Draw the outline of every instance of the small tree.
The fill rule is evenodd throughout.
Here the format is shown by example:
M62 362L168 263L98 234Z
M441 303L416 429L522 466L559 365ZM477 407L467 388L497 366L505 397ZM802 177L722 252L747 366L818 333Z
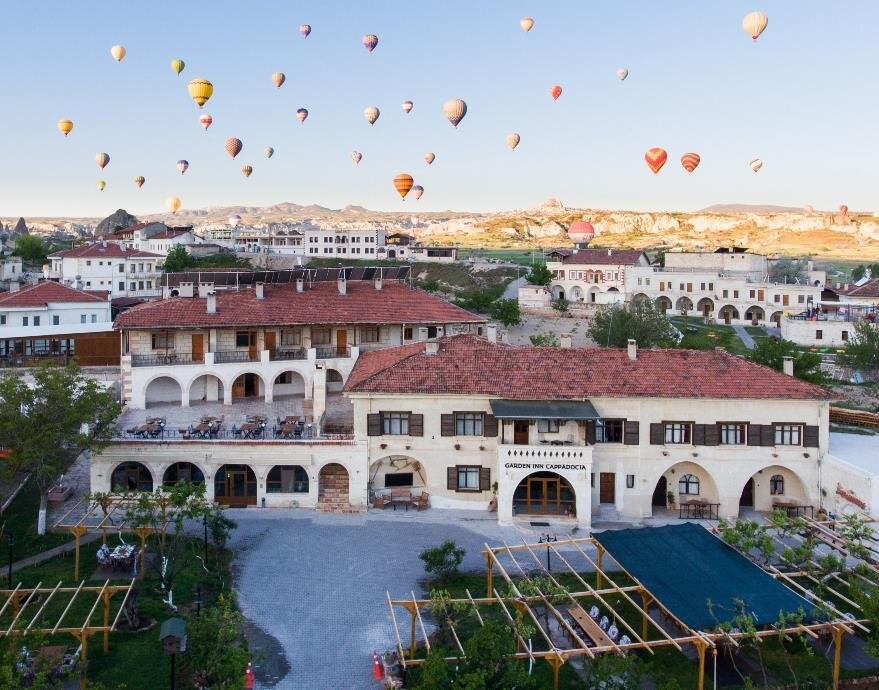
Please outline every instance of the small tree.
M809 280L806 273L807 265L807 260L795 260L787 257L783 257L771 263L769 268L768 275L770 282L781 283L805 283Z
M867 371L879 371L879 326L862 320L854 325L854 332L850 340L846 343L845 350L838 358L838 362L844 366Z
M191 265L192 258L183 246L178 244L171 249L166 256L163 263L163 269L165 273L182 272Z
M851 271L851 281L856 282L865 276L866 266L861 264L854 267Z
M781 339L770 337L757 340L755 347L749 353L748 358L753 362L767 366L782 372L785 356L793 359L795 377L821 385L826 379L825 374L820 370L821 356L817 353L808 352L800 349L795 343Z
M207 515L207 522L213 544L219 549L225 548L232 530L238 527L237 523L226 515L226 511L222 506L216 505L211 507Z
M183 661L189 674L193 677L199 675L204 687L233 690L241 689L243 672L251 656L243 634L245 622L243 616L234 606L230 595L220 594L216 607L203 607L199 616L189 618L187 622L188 644L187 653L183 655Z
M518 300L514 299L500 299L493 303L488 313L491 317L506 326L518 325L521 321L521 313Z
M466 553L466 549L457 546L455 540L446 540L439 547L424 549L418 556L423 561L425 571L442 583L448 582L451 577L457 574Z
M530 342L535 346L548 346L555 347L559 346L559 339L555 333L546 333L542 334L538 334L530 336Z
M588 327L589 336L600 346L625 347L629 339L635 339L639 347L672 346L675 341L675 333L670 323L650 300L635 300L623 307L616 305L608 305L600 308L592 318Z
M538 263L532 264L530 271L526 276L526 281L532 285L549 285L552 280L552 274L545 263Z
M34 235L27 234L16 237L14 254L19 257L24 261L42 264L46 262L47 256L47 247L41 238Z
M569 310L570 304L568 300L564 298L560 298L552 303L553 308L557 311L561 313L567 313Z

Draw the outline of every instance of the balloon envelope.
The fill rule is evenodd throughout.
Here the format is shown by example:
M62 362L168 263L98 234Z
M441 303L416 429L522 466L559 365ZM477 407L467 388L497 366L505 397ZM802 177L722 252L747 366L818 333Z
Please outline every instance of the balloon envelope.
M270 158L272 157L274 153L274 149L269 146L264 148L264 154L266 158Z
M373 34L369 34L364 36L362 42L364 46L365 46L369 53L373 52L373 51L378 44L378 37Z
M169 197L166 201L166 206L172 214L177 212L181 206L181 201L179 197Z
M307 38L311 31L311 26L308 24L302 24L299 28L299 32L303 38Z
M520 26L525 32L529 32L533 28L534 24L533 18L529 17L525 17L520 20Z
M211 125L213 121L212 116L208 114L205 114L199 117L199 122L206 131Z
M411 191L414 196L416 200L420 199L424 192L423 186L416 185L412 187Z
M239 139L235 138L228 138L225 143L225 149L229 155L233 158L237 156L243 148L243 144Z
M645 156L645 161L654 174L658 173L667 161L667 153L664 149L657 147L648 150Z
M249 177L252 173L253 169L251 165L243 165L242 168L242 172L245 177Z
M410 100L405 100L401 105L401 106L405 113L410 113L414 106L413 102Z
M111 56L118 62L122 60L125 56L127 51L124 46L120 45L115 45L111 47L110 52Z
M562 93L562 87L559 85L555 85L550 89L550 93L553 99L556 100L559 98Z
M618 78L622 81L624 81L627 77L629 73L628 69L626 68L620 68L616 70L616 74Z
M761 169L763 165L763 161L758 158L749 161L749 167L756 173Z
M95 158L97 164L100 169L104 169L109 162L110 158L108 154L103 152L96 155Z
M690 152L682 155L681 160L682 167L689 173L692 173L699 164L701 160L699 154Z
M137 176L135 179L135 183L138 188L142 187L145 182L145 178L142 176Z
M380 116L380 112L378 108L374 106L371 106L364 109L363 114L365 118L370 124L374 124Z
M185 68L185 64L183 60L179 59L175 59L171 61L171 67L174 72L179 75Z
M285 74L281 72L273 73L271 78L274 85L279 89L286 80Z
M457 128L458 125L465 116L467 112L467 105L462 99L452 99L445 102L443 106L443 113L453 126Z
M106 186L106 182L103 180L99 180L97 183L97 187L99 191L103 191Z
M74 126L72 121L68 119L60 119L57 124L57 127L60 132L66 136L71 132Z
M520 135L517 133L511 133L506 136L506 143L509 148L513 150L517 147L520 141Z
M412 176L406 173L400 173L394 177L393 183L395 188L402 198L404 199L415 183Z
M181 175L185 173L189 166L188 161L182 159L177 161L177 168Z
M756 41L768 25L768 19L767 15L759 11L748 13L743 19L742 24L744 31Z
M297 118L300 123L304 123L308 116L308 110L304 108L299 108L297 111Z
M433 163L436 157L434 153L433 152L429 152L424 155L424 159L428 165L432 164Z
M353 161L355 164L359 164L362 158L362 154L358 151L354 150L356 151L352 151L351 157Z
M208 101L213 93L213 84L209 81L203 78L197 78L190 81L188 85L188 92L190 96L199 107L203 107L204 103Z
M570 240L576 244L582 244L587 243L594 239L595 233L593 225L587 221L581 220L573 223L568 230L568 236Z

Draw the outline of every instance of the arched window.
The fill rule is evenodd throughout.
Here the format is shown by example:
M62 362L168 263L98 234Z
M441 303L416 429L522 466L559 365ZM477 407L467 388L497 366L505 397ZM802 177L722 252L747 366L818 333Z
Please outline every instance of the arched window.
M781 475L773 475L770 479L770 495L784 495L784 477Z
M685 474L679 480L679 494L684 495L699 495L700 491L700 483L697 476L690 474Z
M119 464L113 471L111 477L111 491L138 491L151 492L153 488L152 476L148 468L142 464L134 461L130 461Z
M308 493L309 489L309 480L307 472L300 466L274 466L270 471L267 477L266 488L266 493Z
M186 481L193 484L197 483L201 484L205 483L205 479L201 470L193 464L188 462L178 462L168 467L164 474L163 483L166 487L175 485L178 481Z

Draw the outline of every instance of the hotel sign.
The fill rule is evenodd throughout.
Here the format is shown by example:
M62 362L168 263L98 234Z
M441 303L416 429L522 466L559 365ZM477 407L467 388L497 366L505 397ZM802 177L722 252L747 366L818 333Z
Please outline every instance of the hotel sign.
M585 471L588 469L586 465L578 464L546 463L533 462L529 463L517 463L509 462L504 465L505 468L510 469L548 470L581 470Z

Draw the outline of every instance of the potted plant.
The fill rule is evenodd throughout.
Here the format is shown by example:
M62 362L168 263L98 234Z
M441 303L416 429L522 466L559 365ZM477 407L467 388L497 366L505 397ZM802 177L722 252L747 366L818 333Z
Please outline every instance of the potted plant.
M668 490L666 494L667 508L669 510L674 510L675 507L676 497L673 491Z

